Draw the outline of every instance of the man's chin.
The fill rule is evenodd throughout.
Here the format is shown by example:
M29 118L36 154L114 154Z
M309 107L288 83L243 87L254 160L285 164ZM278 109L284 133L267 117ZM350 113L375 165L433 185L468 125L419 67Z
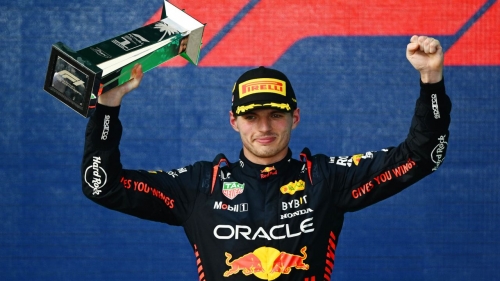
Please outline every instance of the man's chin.
M280 150L279 150L276 148L268 146L264 146L257 150L256 156L263 158L270 158L275 156L279 154Z

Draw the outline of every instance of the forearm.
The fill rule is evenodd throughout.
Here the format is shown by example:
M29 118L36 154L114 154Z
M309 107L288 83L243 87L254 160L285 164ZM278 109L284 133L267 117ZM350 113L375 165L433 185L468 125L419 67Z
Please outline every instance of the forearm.
M83 193L89 198L100 195L113 181L112 178L116 181L121 170L121 166L118 148L121 136L122 128L118 116L120 107L108 107L98 104L96 110L90 119L86 130L84 152L82 162Z
M347 211L356 211L392 196L403 190L438 169L444 160L448 141L451 106L451 102L445 91L444 79L437 83L421 83L421 89L419 98L417 102L409 133L405 141L396 147L391 147L378 151L368 153L359 158L357 164L347 166L341 162L332 167L337 168L336 174L337 182L333 185L339 187L335 193L340 208ZM330 157L329 163L333 162Z
M436 83L427 83L421 82L421 89L410 131L406 141L413 154L416 155L433 171L437 169L444 159L446 151L446 145L449 133L448 130L450 122L451 102L445 91L444 79Z

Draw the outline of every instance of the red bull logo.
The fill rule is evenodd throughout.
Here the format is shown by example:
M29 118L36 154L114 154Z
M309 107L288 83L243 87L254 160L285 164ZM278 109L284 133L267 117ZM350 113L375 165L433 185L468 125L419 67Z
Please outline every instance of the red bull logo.
M266 167L262 170L261 171L261 179L267 178L273 175L277 175L278 173L278 172L273 165L272 167Z
M253 274L260 279L267 280L273 280L277 278L282 274L290 274L292 269L307 270L309 269L309 265L304 263L304 261L307 257L307 248L305 245L300 251L301 255L298 255L282 252L274 248L268 247L261 247L252 252L230 262L232 255L226 252L226 264L231 268L224 272L223 276L228 277L241 271L246 276Z
M234 274L238 274L240 270L246 276L260 272L264 272L261 261L254 253L250 253L245 255L230 262L228 261L232 258L232 254L225 252L226 260L226 264L231 267L231 268L224 273L224 277L228 277Z

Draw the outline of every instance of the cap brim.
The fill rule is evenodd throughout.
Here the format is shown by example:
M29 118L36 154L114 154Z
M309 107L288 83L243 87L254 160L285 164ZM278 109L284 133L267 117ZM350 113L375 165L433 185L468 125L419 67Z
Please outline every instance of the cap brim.
M259 109L271 108L286 112L290 112L293 110L292 106L288 103L265 102L263 102L265 103L253 102L248 104L237 106L237 107L233 109L233 113L237 115L242 115L250 112L254 110Z

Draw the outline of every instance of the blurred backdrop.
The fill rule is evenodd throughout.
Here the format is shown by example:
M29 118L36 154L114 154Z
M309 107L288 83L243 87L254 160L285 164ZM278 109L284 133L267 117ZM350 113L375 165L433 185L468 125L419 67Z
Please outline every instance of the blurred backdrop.
M296 158L304 146L313 152L331 155L352 155L399 144L406 136L419 90L419 75L405 59L406 46L412 34L430 35L439 39L445 50L445 81L453 106L448 152L445 162L437 172L396 196L361 211L347 215L336 253L333 280L495 280L500 274L499 236L500 226L499 125L500 65L500 4L496 1L465 0L461 1L392 1L177 0L170 1L206 25L199 67L177 58L147 73L140 88L124 100L121 111L124 128L121 149L125 168L150 170L179 168L199 160L212 160L218 152L224 152L231 161L237 161L241 144L238 136L229 126L228 118L233 84L243 71L262 65L279 69L288 75L294 87L302 114L301 125L294 131L291 147ZM44 91L43 86L51 45L60 40L76 51L159 19L162 1L31 0L9 1L0 2L0 160L0 280L197 280L194 254L181 228L142 220L105 209L89 201L81 193L80 168L86 120Z

